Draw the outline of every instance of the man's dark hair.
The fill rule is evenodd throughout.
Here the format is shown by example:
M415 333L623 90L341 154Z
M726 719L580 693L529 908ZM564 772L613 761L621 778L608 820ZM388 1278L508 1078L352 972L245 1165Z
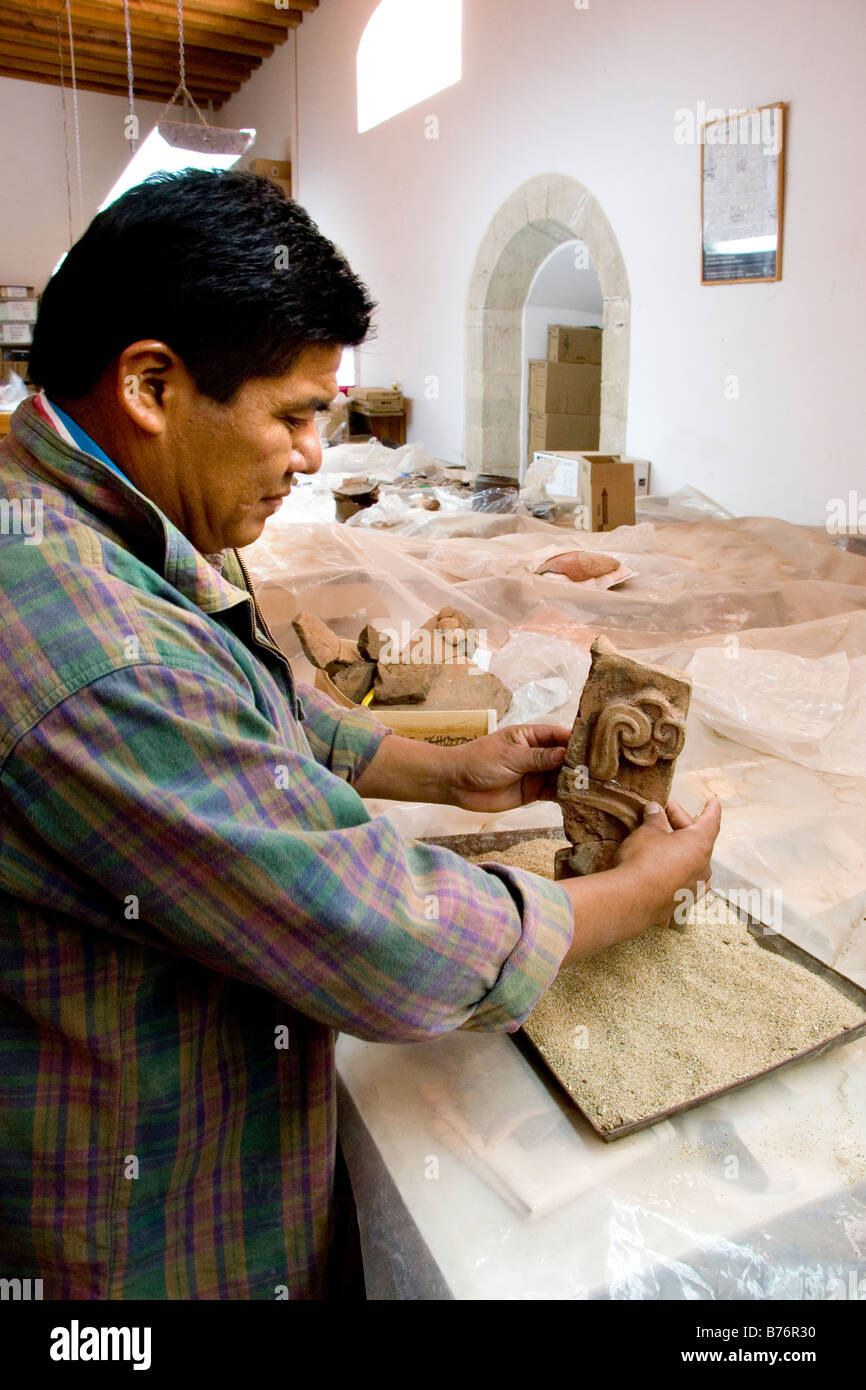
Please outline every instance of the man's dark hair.
M248 379L287 374L304 348L314 345L356 345L367 336L374 303L337 248L322 235L308 214L269 180L244 171L190 171L157 174L130 190L96 216L47 285L41 303L30 355L30 376L50 397L77 399L91 390L106 367L131 343L146 338L162 340L180 356L201 392L224 405Z

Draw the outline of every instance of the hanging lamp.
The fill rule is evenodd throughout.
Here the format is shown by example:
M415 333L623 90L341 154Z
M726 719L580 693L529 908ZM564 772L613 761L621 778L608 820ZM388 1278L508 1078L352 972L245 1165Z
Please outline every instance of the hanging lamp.
M177 0L179 64L179 82L172 96L164 108L154 128L142 143L100 207L100 212L130 188L140 183L152 173L164 171L178 171L186 168L221 169L230 168L243 156L253 143L256 133L254 128L230 129L209 124L200 110L186 84L183 15L183 0ZM180 97L191 106L197 117L196 121L173 120L168 114ZM131 91L131 46L128 55Z

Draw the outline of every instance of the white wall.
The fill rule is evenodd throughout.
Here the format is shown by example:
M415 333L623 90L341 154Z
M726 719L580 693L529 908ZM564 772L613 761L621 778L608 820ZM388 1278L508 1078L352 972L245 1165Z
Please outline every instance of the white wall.
M380 302L378 339L363 355L365 383L400 381L415 401L411 432L442 458L458 461L462 452L464 306L473 259L491 216L515 187L540 172L562 172L580 179L601 202L622 247L633 296L628 450L652 460L656 492L690 482L737 512L775 513L800 521L822 521L827 497L843 494L864 477L860 453L864 320L863 227L866 222L866 186L859 176L862 61L866 46L866 4L855 0L727 0L722 8L706 0L595 0L584 10L567 0L465 0L463 81L360 137L355 128L355 51L374 0L339 0L306 17L299 33L300 199L349 256ZM784 276L780 284L704 287L699 284L699 150L674 143L674 112L701 102L725 108L790 101ZM739 377L740 399L725 399L724 377ZM439 140L425 139L425 116L439 118ZM438 379L439 399L424 399L430 375Z
M50 85L2 78L0 82L0 128L3 132L2 173L3 197L0 201L0 283L27 284L41 292L59 257L69 246L66 175L61 89ZM129 147L122 134L128 107L127 98L83 91L78 94L81 137L81 159L84 219L82 224L79 211L71 94L67 91L67 130L70 159L74 239L78 237L129 160ZM143 136L161 111L160 103L135 101Z
M291 32L285 43L276 48L272 56L263 62L214 117L219 125L234 128L255 127L257 132L253 146L240 164L247 166L255 158L287 160L292 158L292 138L294 118L294 38Z

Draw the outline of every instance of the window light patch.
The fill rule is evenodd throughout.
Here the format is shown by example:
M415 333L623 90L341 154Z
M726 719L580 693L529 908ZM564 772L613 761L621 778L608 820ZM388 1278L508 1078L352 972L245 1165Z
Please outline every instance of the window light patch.
M462 30L462 0L381 0L366 26L358 48L357 65L358 132L366 131L459 81L462 74L461 40Z

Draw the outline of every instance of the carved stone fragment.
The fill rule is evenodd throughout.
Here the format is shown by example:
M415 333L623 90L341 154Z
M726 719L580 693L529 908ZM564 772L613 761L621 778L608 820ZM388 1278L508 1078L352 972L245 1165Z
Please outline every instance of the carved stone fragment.
M645 665L619 652L606 638L598 637L591 648L592 661L557 786L557 798L562 808L565 833L574 848L557 853L557 877L594 872L612 867L620 844L641 822L644 804L653 800L665 805L669 797L675 762L684 745L690 686L688 678L677 672Z

